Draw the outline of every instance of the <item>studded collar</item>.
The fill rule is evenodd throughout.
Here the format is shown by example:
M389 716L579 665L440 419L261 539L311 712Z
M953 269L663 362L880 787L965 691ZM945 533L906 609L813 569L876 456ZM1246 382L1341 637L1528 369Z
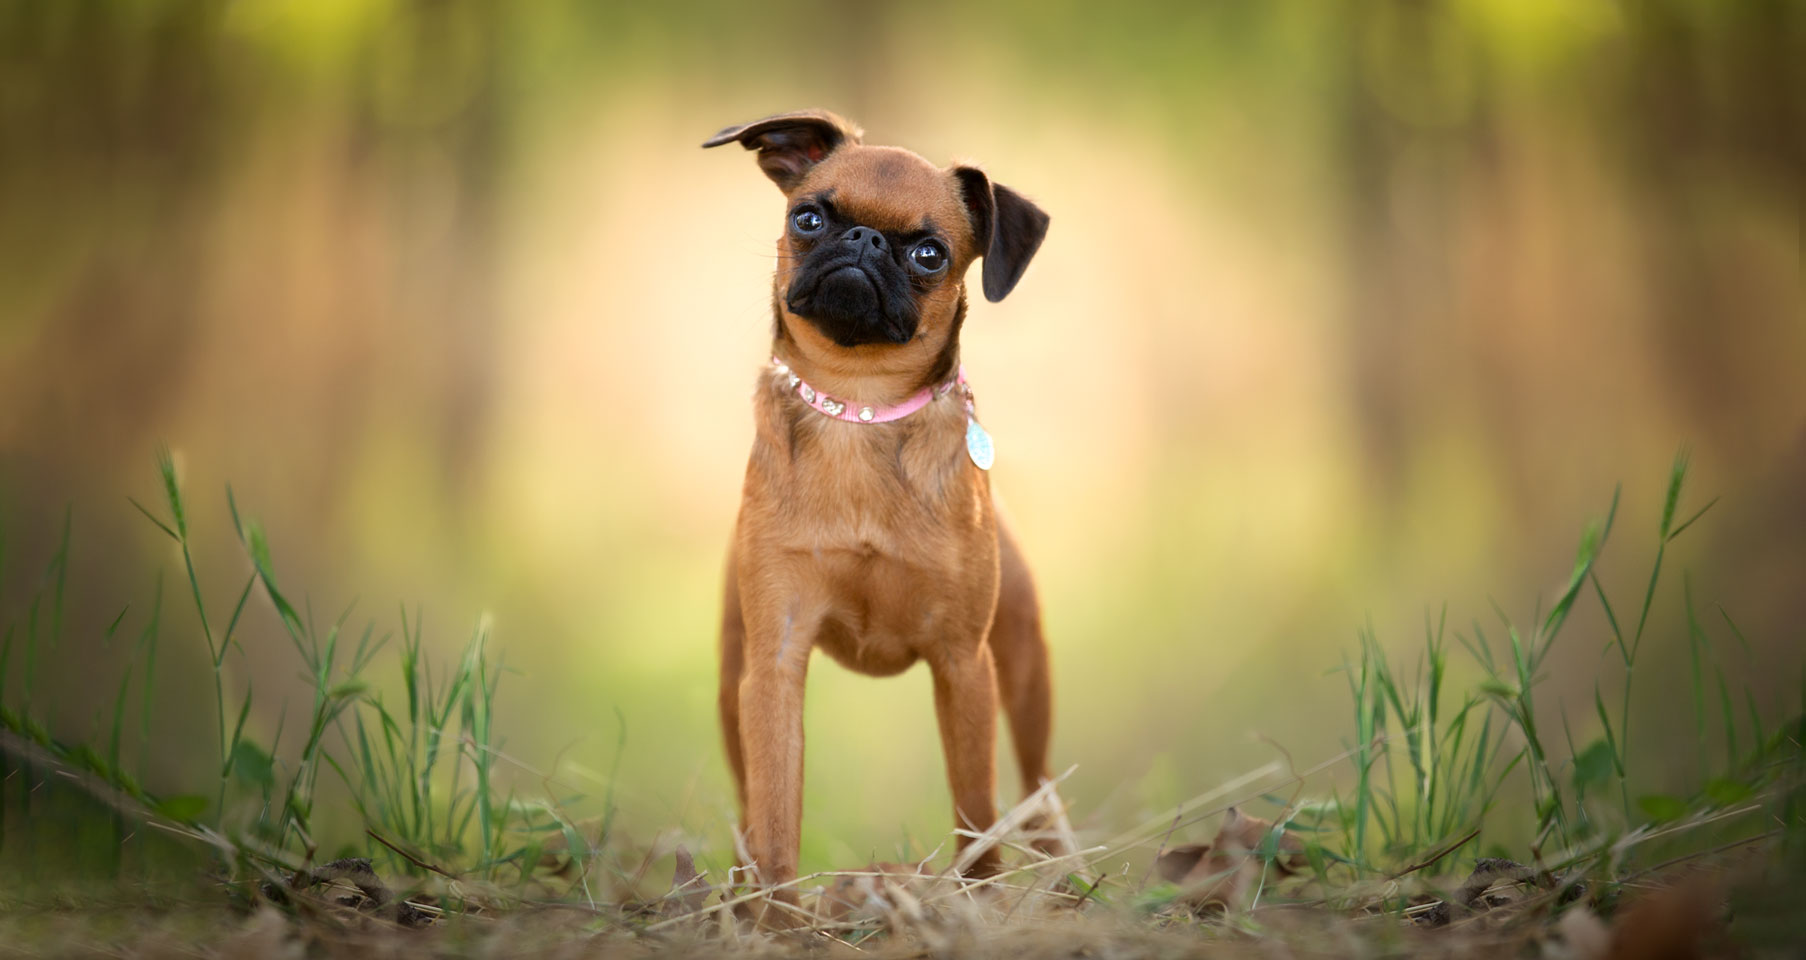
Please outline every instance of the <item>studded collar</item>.
M895 421L917 412L933 400L957 389L962 393L968 413L972 410L972 396L962 365L954 377L938 385L926 387L895 405L863 405L854 401L830 396L805 382L786 364L774 356L771 361L774 372L792 392L811 408L823 415L847 422L867 425Z

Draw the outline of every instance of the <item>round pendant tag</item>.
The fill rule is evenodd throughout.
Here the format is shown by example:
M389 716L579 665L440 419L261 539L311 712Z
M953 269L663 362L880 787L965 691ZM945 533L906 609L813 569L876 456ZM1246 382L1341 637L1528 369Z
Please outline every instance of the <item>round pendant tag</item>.
M988 433L976 419L969 417L966 435L966 444L969 455L974 464L982 470L988 471L994 463L995 451L992 439Z

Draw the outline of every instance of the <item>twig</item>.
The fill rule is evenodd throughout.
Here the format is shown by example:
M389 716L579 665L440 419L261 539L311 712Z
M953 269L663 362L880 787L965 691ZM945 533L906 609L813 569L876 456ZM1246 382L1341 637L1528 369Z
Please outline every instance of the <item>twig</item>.
M1277 761L1273 761L1256 770L1243 775L1181 803L1174 808L1175 815L1182 813L1186 807L1212 800L1279 772L1281 767ZM1102 844L1111 849L1131 845L1131 841L1139 842L1146 831L1159 827L1167 818L1164 813L1120 834ZM1345 751L1335 762L1345 758L1351 754Z
M963 849L958 852L949 868L954 874L963 874L985 853L996 846L1002 836L1027 821L1031 814L1056 795L1056 786L1077 770L1074 765L1059 776L1046 780L1032 793L1003 816L999 818Z
M1785 832L1780 829L1768 831L1715 847L1711 849L1675 857L1626 876L1618 882L1628 883L1684 862L1709 857L1778 836Z
M1109 875L1100 873L1097 879L1090 883L1083 895L1077 898L1076 902L1072 904L1071 909L1076 910L1082 908L1085 904L1097 891Z
M1137 889L1145 889L1152 874L1166 850L1167 845L1172 835L1178 828L1183 815L1183 805L1175 809L1172 821L1167 830L1162 834L1161 841L1143 876Z
M458 875L452 873L436 865L423 860L381 836L372 829L366 828L367 835L417 867L439 874L449 879L456 880L460 879Z
M1024 903L1038 890L1040 886L1047 878L1043 877L1037 877L1034 883L1016 899L1003 918L1004 923L1009 922Z
M661 921L645 928L644 932L650 933L692 918L719 911L768 896L773 892L834 875L830 872L822 871L799 877L783 883L766 886L752 892Z
M969 881L957 881L957 886L952 890L920 898L925 902L960 893L966 893L984 887L993 885L1006 888L1011 885L1001 884L1001 878L1023 870L1040 867L1059 862L1107 852L1103 846L1096 846L1057 857L1053 857L1039 863L1009 870L1005 870L984 879Z
M1477 827L1460 839L1440 849L1425 859L1391 875L1390 879L1397 880L1409 874L1432 865L1474 839L1480 834L1481 829Z

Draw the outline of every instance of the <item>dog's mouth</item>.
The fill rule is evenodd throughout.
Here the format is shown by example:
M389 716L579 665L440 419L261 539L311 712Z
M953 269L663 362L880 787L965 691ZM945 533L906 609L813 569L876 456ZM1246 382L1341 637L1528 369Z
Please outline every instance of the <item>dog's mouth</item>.
M882 278L860 263L844 261L822 265L819 269L807 271L793 283L786 298L786 305L790 312L809 321L838 345L848 347L871 343L903 344L914 337L916 322L914 303L907 297L899 297L887 290Z
M812 300L825 305L831 304L836 312L852 316L869 316L882 312L882 301L875 280L863 269L850 265L837 268L821 277L812 292Z

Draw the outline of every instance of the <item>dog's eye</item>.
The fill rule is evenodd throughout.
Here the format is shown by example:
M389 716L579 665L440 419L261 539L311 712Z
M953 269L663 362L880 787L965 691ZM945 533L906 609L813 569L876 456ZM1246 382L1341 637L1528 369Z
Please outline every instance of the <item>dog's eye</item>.
M922 273L931 274L939 271L947 264L947 256L944 248L938 241L928 240L918 244L909 251L909 258L913 266Z
M819 212L812 208L804 208L794 213L792 217L792 224L794 229L799 235L810 236L820 232L825 225L825 220Z

